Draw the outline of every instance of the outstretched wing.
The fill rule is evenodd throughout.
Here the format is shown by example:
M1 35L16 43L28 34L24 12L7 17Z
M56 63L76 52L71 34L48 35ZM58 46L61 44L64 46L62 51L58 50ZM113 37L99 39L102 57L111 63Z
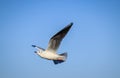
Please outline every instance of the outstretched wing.
M70 29L73 24L74 23L71 23L68 25L60 31L53 36L50 40L48 46L48 48L46 50L50 52L56 52L62 40Z

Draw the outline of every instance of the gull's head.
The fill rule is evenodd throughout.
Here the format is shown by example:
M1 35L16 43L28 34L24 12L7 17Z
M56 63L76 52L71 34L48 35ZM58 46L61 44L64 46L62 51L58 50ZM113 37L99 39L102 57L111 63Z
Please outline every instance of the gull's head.
M34 52L34 53L38 54L39 55L43 52L39 50Z
M43 51L37 50L39 51L35 51L35 55L36 54L41 57L43 56Z
M39 47L35 45L32 45L32 47L34 47L38 49L39 50L34 52L39 55L46 50L44 50L44 49Z

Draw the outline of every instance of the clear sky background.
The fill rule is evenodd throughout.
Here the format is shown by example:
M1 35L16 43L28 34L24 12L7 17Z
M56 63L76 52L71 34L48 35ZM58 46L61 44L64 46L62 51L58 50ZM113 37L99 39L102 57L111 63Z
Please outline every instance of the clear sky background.
M22 1L22 0L17 1L13 0L0 0L0 36L1 34L0 41L0 78L120 78L120 0L58 0L37 0L39 1L33 0L26 0ZM39 45L41 47L46 48L49 40L54 34L71 22L75 23L74 24L71 29L62 42L60 47L58 53L68 52L68 57L67 61L63 63L58 65L54 65L52 61L49 61L38 57L34 52L36 49L30 46L33 44Z

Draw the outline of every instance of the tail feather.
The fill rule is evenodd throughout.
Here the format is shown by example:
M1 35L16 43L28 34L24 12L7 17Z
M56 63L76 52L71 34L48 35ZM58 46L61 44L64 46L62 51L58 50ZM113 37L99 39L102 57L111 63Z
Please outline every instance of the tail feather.
M54 64L58 64L64 62L65 62L65 61L67 57L67 53L63 53L59 55L64 56L64 60L53 60Z

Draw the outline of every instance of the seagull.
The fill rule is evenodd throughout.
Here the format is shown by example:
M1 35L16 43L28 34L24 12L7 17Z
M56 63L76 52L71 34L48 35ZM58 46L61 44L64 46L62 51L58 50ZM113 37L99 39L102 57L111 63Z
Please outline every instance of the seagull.
M66 61L67 55L67 53L66 52L61 54L57 54L57 50L59 47L61 42L70 29L72 27L73 23L71 23L69 24L61 30L51 37L49 41L48 46L46 49L44 49L38 46L34 45L31 46L37 48L37 51L35 51L36 54L42 58L49 60L51 60L55 63L53 64L58 64Z

